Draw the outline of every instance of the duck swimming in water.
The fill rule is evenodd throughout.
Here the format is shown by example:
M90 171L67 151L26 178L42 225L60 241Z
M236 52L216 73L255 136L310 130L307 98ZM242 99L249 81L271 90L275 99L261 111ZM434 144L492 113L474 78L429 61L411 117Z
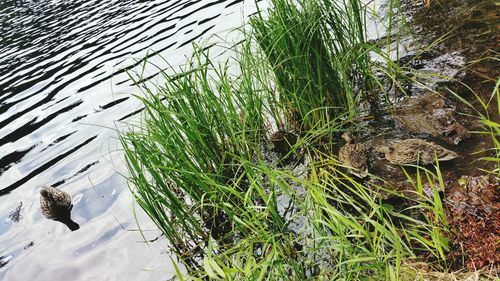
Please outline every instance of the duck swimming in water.
M342 137L347 143L339 149L339 158L341 162L345 165L350 167L348 171L358 177L363 178L368 175L368 151L364 143L354 143L349 133L345 132Z
M389 145L384 145L376 149L380 152L384 154L386 159L390 161L391 163L401 165L409 165L418 163L424 165L435 163L436 160L443 161L449 161L460 156L456 153L444 148L439 145L419 139L405 139Z
M73 206L71 196L67 193L54 187L50 186L46 186L41 189L40 194L40 206L43 214L46 218L61 222L65 224L71 231L79 230L79 225L71 219L71 211Z

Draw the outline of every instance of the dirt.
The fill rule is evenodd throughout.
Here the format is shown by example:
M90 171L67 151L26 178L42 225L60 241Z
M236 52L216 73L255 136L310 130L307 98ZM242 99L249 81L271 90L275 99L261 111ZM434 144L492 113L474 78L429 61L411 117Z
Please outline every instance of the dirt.
M448 236L451 248L449 256L456 270L466 266L469 270L476 270L485 267L490 267L499 274L500 270L500 202L498 177L487 175L483 170L492 170L494 164L476 160L482 156L493 156L490 152L474 153L493 146L490 136L466 133L480 128L455 112L475 113L449 95L444 95L444 99L435 98L432 102L420 103L410 100L406 101L412 110L403 110L402 118L395 117L400 125L413 133L422 133L454 145L455 150L463 155L462 159L443 167L446 189L445 197L446 213L450 231ZM423 44L431 44L440 38L445 38L421 56L432 59L448 54L457 53L465 58L465 67L461 69L457 79L438 83L435 88L445 93L455 92L471 104L477 109L482 109L478 97L484 100L489 100L500 74L499 48L500 44L500 11L495 1L465 0L467 1L431 1L430 6L416 9L412 21ZM493 99L487 113L484 109L481 114L488 114L493 121L500 121L497 101ZM418 122L408 121L408 113L420 117ZM421 112L415 112L414 108L421 108ZM438 132L432 132L436 127Z
M465 265L470 270L480 269L486 266L496 268L500 265L500 203L499 184L498 180L493 177L483 176L464 176L450 184L446 193L446 201L448 222L450 227L450 232L449 236L451 243L451 249L450 256L457 267Z

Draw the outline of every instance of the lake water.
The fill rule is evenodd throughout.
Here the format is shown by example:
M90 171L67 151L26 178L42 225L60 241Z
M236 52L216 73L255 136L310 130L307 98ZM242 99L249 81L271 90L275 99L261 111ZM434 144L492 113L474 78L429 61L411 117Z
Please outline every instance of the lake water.
M242 20L255 11L254 1L230 0L45 0L2 0L0 6L0 280L165 280L174 275L165 239L155 239L160 234L146 216L135 204L121 173L126 171L114 129L123 129L128 118L141 107L132 95L139 92L131 83L125 70L137 71L146 55L150 55L149 61L161 66L181 64L192 50L191 41L203 41L213 34L224 35L227 30L242 25ZM43 218L39 206L39 192L42 185L54 185L72 195L74 204L72 218L81 225L79 231L71 232L64 224ZM147 68L145 75L155 81L158 70ZM156 240L146 244L136 223L136 216L147 240Z

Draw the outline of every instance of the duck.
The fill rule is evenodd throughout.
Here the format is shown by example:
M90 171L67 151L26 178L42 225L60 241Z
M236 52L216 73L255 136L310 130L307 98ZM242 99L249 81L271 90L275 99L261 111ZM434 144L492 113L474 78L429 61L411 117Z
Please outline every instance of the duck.
M460 122L458 117L455 112L455 106L451 105L443 96L437 93L425 93L427 94L405 98L400 104L396 106L396 111L393 117L397 122L401 126L408 130L414 134L419 135L425 134L433 138L437 138L450 144L457 145L464 140L470 137L468 129Z
M447 149L437 144L420 139L406 139L387 145L383 145L377 148L379 152L383 153L386 159L393 164L403 165L420 164L425 165L435 163L436 159L440 161L448 161L460 157L457 153Z
M51 219L60 222L64 224L72 231L78 230L81 227L71 219L71 211L73 207L71 196L67 193L57 188L50 186L43 186L40 192L40 206L43 214L47 219Z
M341 162L345 165L349 167L349 172L356 176L360 178L365 178L368 174L368 151L364 143L354 143L349 133L345 132L342 137L347 143L339 149L339 158Z
M294 133L289 132L281 130L278 130L271 135L269 140L270 140L273 145L274 149L274 151L282 155L286 155L297 142L298 138Z

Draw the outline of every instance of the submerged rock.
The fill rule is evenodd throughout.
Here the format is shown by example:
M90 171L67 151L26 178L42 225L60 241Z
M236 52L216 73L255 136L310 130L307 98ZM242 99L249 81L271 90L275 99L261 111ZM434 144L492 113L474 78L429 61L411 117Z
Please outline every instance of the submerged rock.
M456 107L447 104L446 100L438 94L433 93L420 96L406 98L396 110L395 118L399 125L416 134L426 134L435 137L452 144L457 144L470 136L468 131L457 119L454 112Z

